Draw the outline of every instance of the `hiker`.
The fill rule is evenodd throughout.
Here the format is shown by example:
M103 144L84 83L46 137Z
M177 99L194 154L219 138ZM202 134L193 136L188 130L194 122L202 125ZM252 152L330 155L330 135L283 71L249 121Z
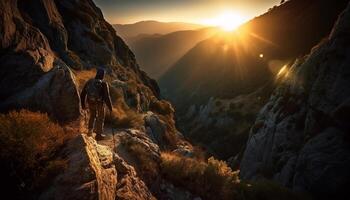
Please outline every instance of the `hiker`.
M104 79L105 71L102 69L98 69L95 78L88 80L83 89L81 93L81 103L84 110L86 109L86 101L87 99L88 106L90 113L88 127L88 136L92 136L95 129L96 131L96 140L102 140L106 137L103 134L103 129L105 117L105 103L110 111L112 111L112 105L110 96L108 83L103 80Z

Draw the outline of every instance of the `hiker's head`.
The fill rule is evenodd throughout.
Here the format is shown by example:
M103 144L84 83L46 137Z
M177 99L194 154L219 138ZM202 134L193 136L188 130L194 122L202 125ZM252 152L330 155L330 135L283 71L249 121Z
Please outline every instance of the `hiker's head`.
M104 79L105 71L105 70L100 68L99 70L98 68L96 74L95 79L103 80Z

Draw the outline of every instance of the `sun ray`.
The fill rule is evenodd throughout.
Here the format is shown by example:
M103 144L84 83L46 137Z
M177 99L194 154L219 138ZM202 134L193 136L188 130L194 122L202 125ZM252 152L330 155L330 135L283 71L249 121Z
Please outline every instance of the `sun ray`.
M222 13L217 16L216 17L204 20L203 23L207 25L214 26L221 28L223 31L230 32L234 31L236 29L242 24L246 21L246 17L236 12L232 11L223 11Z

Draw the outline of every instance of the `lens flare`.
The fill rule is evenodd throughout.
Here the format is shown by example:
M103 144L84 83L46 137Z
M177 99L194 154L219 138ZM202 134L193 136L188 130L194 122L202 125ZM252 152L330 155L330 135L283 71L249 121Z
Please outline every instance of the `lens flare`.
M237 13L233 11L224 11L216 17L210 19L204 20L204 24L211 26L215 26L219 27L223 30L227 32L229 32L233 31L237 28L247 20L244 16Z

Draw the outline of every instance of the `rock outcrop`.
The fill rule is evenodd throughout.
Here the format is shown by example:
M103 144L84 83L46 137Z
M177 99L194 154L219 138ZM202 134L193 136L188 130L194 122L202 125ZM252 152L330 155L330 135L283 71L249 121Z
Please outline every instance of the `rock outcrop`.
M41 195L41 199L100 199L104 200L121 199L136 200L140 199L151 200L155 199L143 181L138 176L134 168L126 162L119 155L114 153L110 147L103 145L97 144L95 140L85 135L80 135L70 142L64 150L64 154L66 154L69 163L67 169L55 179L52 185Z
M8 98L0 104L0 108L6 109L11 108L28 108L34 110L38 110L45 111L58 120L64 122L73 120L79 117L80 113L80 100L74 77L71 71L63 62L60 62L55 64L54 68L40 77L38 81L34 85L23 90Z
M260 88L255 92L248 94L240 95L232 99L212 98L205 104L200 106L192 105L188 110L184 117L179 118L179 123L186 132L186 136L204 145L210 153L221 159L227 160L237 155L242 153L249 134L249 130L262 106L266 103L273 89L273 84L272 82ZM237 166L232 165L235 169Z
M339 196L346 192L350 177L350 159L350 142L348 133L350 132L347 119L349 118L350 78L349 79L350 70L349 66L350 60L350 3L347 8L341 15L332 32L328 38L312 50L310 55L298 61L291 67L283 70L279 75L284 81L274 92L269 101L261 111L250 133L250 137L242 159L240 176L244 179L256 180L262 178L270 178L297 191L306 191L323 198Z

